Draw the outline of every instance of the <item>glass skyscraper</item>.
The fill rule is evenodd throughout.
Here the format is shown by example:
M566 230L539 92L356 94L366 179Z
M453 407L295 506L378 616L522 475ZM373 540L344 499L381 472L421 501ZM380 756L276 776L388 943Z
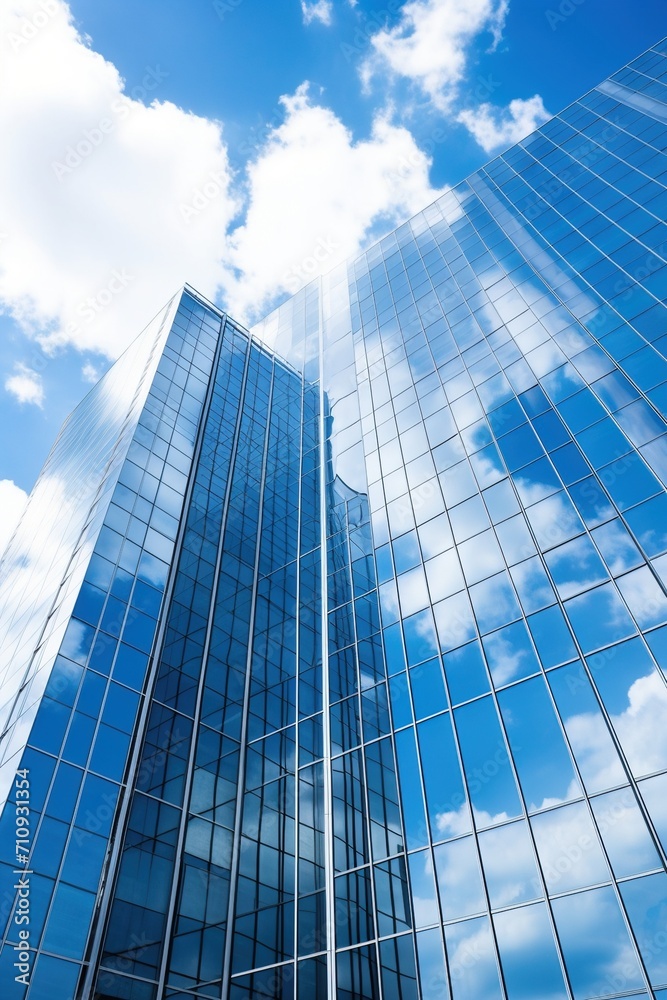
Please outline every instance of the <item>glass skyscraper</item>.
M249 333L188 287L176 296L79 406L62 429L2 564L0 587L0 913L2 997L33 1000L255 1000L591 1000L595 998L667 998L667 105L667 41L662 41L352 262L309 284Z

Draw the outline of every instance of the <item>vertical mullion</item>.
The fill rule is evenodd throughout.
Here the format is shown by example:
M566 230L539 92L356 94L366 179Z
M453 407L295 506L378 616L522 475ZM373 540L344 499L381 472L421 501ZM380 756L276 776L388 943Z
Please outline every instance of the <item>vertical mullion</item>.
M232 946L233 942L242 828L247 747L248 718L252 669L253 636L257 598L259 566L262 536L262 526L271 421L271 415L276 368L274 363L271 370L271 380L267 410L267 419L265 431L259 492L258 527L254 559L254 572L249 620L248 643L240 741L234 832L230 878L230 885L222 987L222 1000L227 1000L230 991L231 977Z

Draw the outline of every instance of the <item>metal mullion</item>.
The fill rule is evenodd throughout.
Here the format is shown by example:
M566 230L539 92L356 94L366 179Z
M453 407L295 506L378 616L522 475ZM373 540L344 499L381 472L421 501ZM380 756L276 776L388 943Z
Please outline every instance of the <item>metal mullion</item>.
M628 776L629 783L633 787L638 803L641 812L651 834L663 864L667 869L667 852L662 844L660 839L657 835L653 821L645 805L638 786L638 781L635 777L626 759L625 754L619 741L609 715L600 695L591 672L578 641L575 636L575 647L584 667L585 672L589 679L594 693L602 712L625 771ZM544 553L541 546L537 542L533 529L526 516L525 520L528 530L534 542L538 556L549 580L552 584L558 605L567 622L569 623L569 618L566 613L564 605L557 588L553 583L551 573L547 564ZM644 557L645 563L663 591L667 592L667 588L657 577L653 568L651 558L645 555L643 547L637 540L637 544L640 551ZM612 499L612 504L616 513L616 515L629 533L631 538L635 539L635 536L627 523L624 513L620 511ZM640 636L644 639L644 632L637 623L634 616L621 596L620 598L626 608L631 619L635 625ZM561 306L567 310L572 315L568 307L553 290L549 289L551 294L557 299ZM591 529L584 523L584 534L588 537L592 544L595 544L591 534ZM530 262L519 248L517 248L518 252L522 255L531 268L535 271ZM617 369L622 372L623 370L620 364L612 358L611 359ZM593 474L597 478L597 470L592 467L586 458L587 463L591 469ZM619 588L610 573L610 579L616 591ZM521 511L525 514L525 508L517 494ZM516 488L513 481L512 476L509 478L516 493ZM646 398L644 393L640 389L636 390L641 393L641 398ZM655 662L655 659L649 649L650 658ZM511 236L508 236L511 242L516 246ZM565 487L566 492L569 498L569 490ZM550 403L552 410L555 410L554 405ZM562 725L560 718L560 714L558 712L558 718ZM518 400L518 396L515 391L514 395ZM542 666L541 660L538 655L538 660ZM635 454L639 450L634 448ZM539 272L536 272L539 279ZM658 671L660 675L662 671ZM541 384L538 379L538 384ZM529 418L529 423L532 423Z
M237 892L245 787L245 777L247 758L247 738L253 651L253 645L259 575L259 562L261 549L264 502L274 387L276 376L276 364L272 363L263 452L259 492L259 497L252 591L249 617L248 644L240 742L233 843L224 955L224 962L222 986L222 1000L227 1000L231 983L231 966ZM262 368L260 364L257 369L261 373Z
M414 708L411 689L411 685L409 677L410 669L406 655L405 662L406 662L405 679L408 695L413 717L413 722L411 726L406 727L412 730L415 743L416 760L420 778L420 785L424 809L424 813L428 838L426 848L431 859L437 900L439 901L439 890L436 883L436 873L433 844L430 829L430 824L428 814L428 806L426 797L425 784L422 767L421 754L419 746L417 724ZM398 793L399 791L399 804L402 821L402 826L404 830L402 799L400 788L400 783L395 743L395 731L392 731L393 754L396 770ZM448 948L446 940L442 930L442 920L440 920L439 926L444 959L444 971L449 982L448 968L449 970L448 957ZM458 738L453 725L453 714L451 711L451 699L445 679L445 687L449 704L452 727L459 764L461 766L461 760L458 745ZM382 363L382 374L388 378L388 372L386 366L386 359L383 352L375 363ZM401 457L403 457L400 441L401 432L399 431L395 412L391 418L396 426L397 432L396 439L401 450ZM418 404L420 399L417 394L414 378L410 372L412 380L411 386L415 392ZM372 413L374 426L377 434L377 426L375 418L375 406L373 405ZM414 305L416 302L411 284L409 284L410 295ZM418 259L424 267L420 248L417 246ZM409 856L407 850L407 842L405 854L408 869L407 874L409 880L409 864L407 860ZM420 422L423 425L425 419L420 408ZM433 357L430 347L430 344L426 337L426 344L427 348ZM441 669L444 677L444 670L442 664L441 653L439 657ZM388 504L385 497L383 507L386 512ZM431 286L431 290L433 290L433 284L429 276L429 282ZM416 929L413 929L413 940L415 940ZM405 363L409 365L409 361L406 354ZM449 522L449 517L445 505L445 512ZM442 914L438 901L438 907L440 911L440 916L442 919ZM394 566L394 579L397 579L397 577ZM492 926L492 932L495 941L495 933ZM459 345L455 342L460 355ZM403 262L404 271L407 273L405 265ZM403 647L403 638L401 634L401 642ZM465 774L464 769L461 767L462 774ZM438 373L437 364L436 366L436 374ZM372 400L372 388L370 388L371 395ZM403 462L403 468L405 468L405 462ZM480 850L477 846L477 854ZM408 497L411 491L409 489ZM420 548L421 555L421 546L419 542ZM380 482L382 482L383 474ZM457 552L457 560L458 558L458 550ZM384 657L384 649L383 651L383 659ZM381 347L381 341L379 346ZM387 689L389 693L388 685Z
M470 804L473 837L475 844L475 853L478 859L483 889L487 905L491 932L494 942L499 974L502 987L506 993L505 981L495 929L491 915L492 911L484 867L482 863L481 854L478 837L478 831L474 819L474 813L472 807L472 799L468 793L468 800ZM508 757L518 791L519 797L524 810L524 816L528 817L524 799L506 733L504 724L501 716L496 694L493 684L490 679L490 692L493 699L500 726L508 751ZM443 678L449 704L449 711L457 756L464 784L467 788L467 781L465 768L463 764L463 756L460 747L452 699L446 675L443 668ZM549 902L545 883L543 883L548 916L552 932L557 942L558 939L555 927L555 923ZM558 957L562 972L565 986L571 999L572 994L563 957L558 947ZM454 337L454 343L465 372L470 373L459 344ZM451 233L468 266L470 266L467 255L461 245L461 241L458 236ZM482 649L481 634L477 625L477 617L473 608L473 616L475 623L476 640ZM528 822L528 830L535 853L536 859L539 859L531 827ZM467 304L467 300L462 290L458 277L452 273L452 277L456 285ZM422 767L418 741L417 742L417 754L418 764L423 785ZM438 367L428 339L426 339L426 345L438 371ZM473 225L475 231L486 250L489 249L485 241L477 232L477 227ZM432 839L429 832L429 848L434 859ZM423 265L423 258L420 247L418 247L419 258ZM472 390L479 399L477 387L473 384ZM458 557L458 544L455 540L455 549ZM466 582L465 592L469 594L469 586ZM433 291L434 289L433 283L429 276L429 282ZM519 499L520 509L525 513L524 508ZM482 491L477 483L480 499ZM460 438L461 432L457 425L457 433ZM491 526L496 538L495 525ZM495 352L489 347L493 357L495 358ZM514 484L510 476L510 481L516 493ZM449 519L447 506L445 503L445 510ZM426 798L424 794L424 804L427 808ZM447 954L447 947L445 938L445 954ZM439 887L437 887L438 899L440 894ZM482 409L486 414L486 408L482 405ZM514 585L511 581L512 589L514 593ZM539 871L542 870L538 860ZM422 425L425 420L422 414ZM415 736L417 724L415 720ZM500 365L501 372L504 366ZM515 399L518 394L514 393ZM434 607L431 602L430 608ZM436 869L434 863L434 874ZM466 458L469 458L466 451ZM537 551L541 552L538 546ZM488 342L488 338L483 337Z
M620 361L612 356L596 335L589 330L584 321L580 320L572 311L569 305L564 301L559 293L553 289L542 275L539 269L535 267L529 258L524 252L516 243L512 235L504 231L507 238L513 245L517 251L535 274L539 281L544 284L548 292L557 301L558 305L566 310L572 318L573 324L583 328L586 333L592 340L592 344L598 347L612 363L616 369L622 372L640 396L664 422L666 417L648 397L645 391L640 388L629 374L624 370ZM555 259L554 263L560 267L564 266L569 269L575 271L576 275L591 291L595 296L601 299L603 303L609 306L618 316L621 323L631 327L644 342L644 346L655 348L652 342L646 339L644 335L635 330L632 325L632 321L624 318L604 296L578 271L574 267L568 260L546 241L537 228L528 219L526 224L530 225L537 235L533 237L539 244L539 240L543 240L547 243L548 251L541 247L539 248L545 252L551 253ZM654 294L646 290L637 279L614 261L603 251L599 248L575 226L557 209L545 202L550 208L591 246L600 254L628 277L639 287L654 299L656 304L660 304L660 300L656 298ZM502 202L502 198L506 198L512 208L516 208L495 180L489 177L485 176L479 179L487 188L490 188L489 194L501 203L503 210L510 214L510 208ZM605 402L598 395L594 388L594 383L585 383L588 388L594 393L595 397L610 416L614 419L613 413ZM494 217L491 211L477 189L471 185L472 189L488 213ZM524 180L524 182L538 197L542 197L537 189L534 188L529 182ZM646 255L660 256L656 251L646 247ZM628 439L632 451L639 452L639 446L636 446ZM552 334L547 330L548 335L550 340L558 346L557 342ZM631 234L627 234L630 241L634 240L639 244L639 240L634 238ZM615 423L626 437L628 436L620 425L614 420ZM532 307L529 303L525 303L528 311L533 312ZM572 358L566 355L566 362L572 364ZM610 226L619 225L608 219ZM502 266L494 252L494 256L498 265ZM536 322L541 323L541 320L535 315ZM536 379L541 386L541 380L535 375ZM526 360L525 353L521 351L522 357ZM583 294L587 294L585 289L581 289ZM501 371L505 370L501 364ZM518 173L516 177L522 177ZM655 352L662 357L658 351ZM667 259L664 264L667 266ZM589 206L597 211L593 206ZM503 323L504 326L508 325Z
M122 852L130 809L135 789L130 777L136 774L143 745L161 658L161 653L167 630L169 609L174 592L187 524L187 518L196 480L205 434L205 429L214 393L215 374L221 353L226 317L222 316L216 351L212 361L207 393L202 407L199 428L183 502L170 570L161 608L161 613L149 660L152 664L144 685L143 700L133 735L133 747L120 791L114 824L109 840L110 847L98 892L97 912L90 923L98 922L87 946L88 966L83 975L82 998L91 998L97 973Z
M323 282L321 277L317 278L318 299L319 377L319 412L318 416L320 461L319 465L320 479L320 541L321 621L322 688L323 700L323 800L324 844L327 947L327 980L328 1000L337 1000L336 927L334 870L334 839L333 832L334 814L331 739L329 654L328 621L329 606L328 593L328 514L327 501L328 489L327 474L328 470L327 441L325 432L324 348Z
M610 871L611 877L611 883L625 922L631 940L634 944L639 965L650 991L650 984L643 960L621 896L616 881L606 848L602 840L585 786L581 778L579 768L572 752L563 721L555 703L549 683L547 683L548 694L555 711L557 722L569 753L584 796L587 812L593 824L597 839ZM652 821L649 816L637 786L637 782L627 762L614 728L594 682L578 640L574 636L575 648L591 683L592 689L601 709L620 759L628 777L630 786L634 791L639 807L656 844L659 856L665 863L665 855L660 842L656 839ZM545 886L545 898L550 921L555 938L559 945L559 960L562 966L567 987L569 988L569 981L560 944L560 940L556 927L549 896ZM549 580L553 583L542 549L538 544L532 527L525 518L528 530L534 542L538 555ZM491 691L502 731L509 750L509 744L503 719L500 712L497 695L494 687L491 683ZM528 816L523 793L518 777L511 750L509 756L510 763L524 809L525 815ZM531 824L527 824L540 873L542 866ZM563 603L554 585L557 604L564 616L565 620L569 625L569 619L566 614ZM538 658L545 681L547 673L539 656ZM585 534L590 537L590 529L584 524ZM525 514L525 509L519 498L520 510ZM514 483L510 475L510 480L515 491ZM460 248L460 240L455 236L456 240ZM522 610L522 621L526 618ZM466 371L468 370L461 355ZM476 622L476 616L473 609L473 613ZM514 592L514 585L512 581L512 588ZM642 635L641 629L637 630ZM632 619L634 624L634 618L631 614ZM518 394L514 393L516 399Z
M183 865L183 855L189 817L190 798L194 774L203 696L206 683L208 660L215 619L226 523L231 494L231 488L236 459L236 448L241 425L249 365L250 343L248 338L246 349L244 373L239 396L239 404L233 438L230 467L221 514L220 528L204 644L202 655L202 664L197 689L193 719L192 737L190 743L176 852L176 859L164 936L165 946L163 950L159 978L158 992L163 993L167 980L171 955L172 935L176 914L176 908ZM221 335L222 342L226 325L226 320ZM215 384L215 372L212 379Z
M294 972L293 995L296 1000L298 988L298 971L299 951L298 947L299 877L300 843L299 826L299 803L300 791L299 768L299 739L300 729L299 706L300 670L301 563L302 555L301 551L303 514L302 491L302 478L304 447L304 425L305 381L302 374L300 384L299 417L299 455L297 481L298 485L298 513L296 555L295 637L295 710L294 783L294 911Z
M380 1000L384 994L382 982L379 943L379 932L377 914L377 898L375 888L375 876L372 846L372 836L366 762L365 739L362 704L362 690L359 674L359 661L358 652L359 642L356 617L355 598L348 506L345 502L345 541L350 587L354 654L356 663L357 691L355 695L357 702L359 716L360 742L358 749L360 761L361 799L365 813L365 826L368 848L368 871L371 897L372 923L375 937L369 941L376 955L377 981ZM380 618L379 596L377 588L374 593L378 608L378 617ZM359 868L362 873L367 867L363 863ZM350 757L355 751L347 752ZM370 525L370 507L369 509L369 527Z
M421 794L424 807L424 813L428 836L425 853L428 852L431 862L434 879L434 886L437 894L438 890L435 881L435 865L433 849L433 844L429 828L429 822L427 814L427 804L424 779L422 770L421 757L419 749L416 715L414 708L410 678L410 670L404 644L403 636L401 631L401 646L403 651L406 667L404 673L405 683L408 699L412 712L413 720L410 726L404 727L401 731L412 730L413 736L415 743L416 758L419 775ZM398 804L401 821L401 828L403 835L404 850L402 855L395 855L389 857L392 858L404 856L406 864L406 877L411 887L411 880L409 862L410 855L408 852L404 814L400 783L396 745L396 730L393 724L393 711L391 707L389 677L387 670L384 648L382 650L383 662L385 666L385 679L387 694L389 716L392 721L392 728L389 737L391 741L391 749L396 781L396 788L398 796ZM442 920L440 920L437 925L440 935L444 965L444 971L447 976L448 965L447 960L447 947L442 928ZM416 969L418 978L418 982L421 982L421 972L419 968L418 957L416 942L417 929L413 920L413 926L410 932L413 942L413 947L415 951ZM398 427L396 416L393 406L393 398L390 394L390 400L392 403L392 418L397 430L397 438L402 456L402 449L400 443L400 431ZM376 364L382 363L383 374L388 378L388 370L386 366L386 357L383 351L378 358ZM377 439L377 429L375 417L375 408L373 407L372 411L373 425ZM413 379L410 387L415 391L415 395L419 405L419 398L416 392L416 387ZM426 338L426 345L433 358L433 356L428 338ZM415 302L412 287L413 286L409 285L410 294L413 302ZM440 669L443 674L442 655L439 654ZM420 421L423 425L425 419L420 408ZM372 532L372 520L369 506L369 524ZM362 330L362 340L365 349L365 337ZM423 264L421 253L418 247L419 258ZM371 293L375 302L375 295L371 286ZM369 381L369 390L372 398L372 389ZM412 910L413 904L412 895L411 894L410 902ZM380 738L372 742L380 742L385 738ZM387 507L387 503L385 499L384 506L385 512ZM391 282L389 281L388 287L391 291ZM405 363L409 364L406 354ZM364 751L364 769L365 767L365 749ZM381 349L381 339L378 347ZM356 353L355 351L355 368L356 366ZM382 472L380 481L381 483L383 476ZM420 549L421 555L421 544L418 542ZM412 492L409 489L408 496ZM397 576L394 572L394 580ZM367 744L363 743L364 749ZM370 821L370 810L369 812L369 823ZM405 468L405 463L403 463L403 468ZM433 288L432 281L430 286Z

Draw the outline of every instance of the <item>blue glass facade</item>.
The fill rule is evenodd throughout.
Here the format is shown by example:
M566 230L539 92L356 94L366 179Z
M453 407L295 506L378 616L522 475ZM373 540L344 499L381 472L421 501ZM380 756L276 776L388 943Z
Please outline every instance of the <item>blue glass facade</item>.
M249 334L188 288L165 310L69 419L53 452L2 569L1 721L0 975L8 998L367 1000L578 1000L667 997L667 198L667 42L661 42L354 261L305 287ZM25 957L29 982L17 982L17 955Z

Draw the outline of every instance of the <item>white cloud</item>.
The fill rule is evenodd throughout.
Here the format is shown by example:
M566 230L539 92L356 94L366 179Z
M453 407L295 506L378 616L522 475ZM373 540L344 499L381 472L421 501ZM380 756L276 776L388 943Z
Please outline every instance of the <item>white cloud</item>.
M333 7L332 0L301 0L301 6L304 22L307 26L314 21L318 21L327 26L331 24Z
M585 784L589 792L594 792L609 788L624 781L624 771L613 743L606 723L601 713L583 713L565 718L565 726L569 740L576 757Z
M441 192L432 188L428 178L430 161L406 128L394 125L385 115L376 116L370 138L357 141L330 109L312 102L306 83L294 95L281 98L285 111L285 122L272 130L263 149L248 169L249 203L245 223L230 236L231 258L237 273L225 283L231 314L261 316L278 290L293 292L319 273L324 273L360 250L373 236L390 230L434 200Z
M92 384L96 384L101 377L102 372L97 367L88 361L87 363L83 365L81 371L82 379L86 382Z
M456 810L451 810L444 812L436 813L436 826L439 833L444 837L454 837L471 832L471 827L470 812L467 804L464 804Z
M22 363L16 363L15 368L15 373L7 378L5 382L5 389L22 404L26 403L42 407L44 400L44 390L41 375Z
M24 327L39 335L50 347L65 343L117 356L157 310L186 279L211 296L221 280L224 235L237 208L231 189L231 174L219 124L188 113L158 98L167 73L161 66L147 67L141 82L128 94L115 67L87 46L74 27L67 3L57 0L45 4L22 0L0 8L0 35L8 40L0 67L0 130L13 136L0 162L0 216L7 238L0 246L0 299ZM43 5L49 8L49 17L37 17Z
M627 690L627 707L609 717L633 772L637 777L663 770L667 765L667 731L664 720L667 709L667 689L660 673L653 671L635 680ZM566 718L566 729L584 776L587 787L593 792L611 787L623 780L623 771L610 739L607 727L601 715L586 712Z
M496 827L486 831L480 835L479 840L483 867L490 893L492 906L497 907L525 901L541 894L539 879L527 825L525 821Z
M636 956L612 889L608 887L553 899L552 903L557 930L563 942L568 964L577 971L577 978L580 984L578 996L601 997L619 989L627 996L644 988L643 978L638 966ZM658 947L646 941L654 956L658 953Z
M394 27L381 29L370 37L372 52L362 65L361 74L364 84L368 86L373 76L387 70L392 76L408 78L422 90L440 111L449 110L465 74L469 47L476 36L485 31L491 34L494 47L500 42L510 0L410 0L401 8L399 21Z
M488 153L503 147L508 147L526 137L550 117L541 97L536 95L526 100L520 99L512 100L507 107L503 108L484 103L477 108L462 110L456 119L467 128L481 147Z
M430 162L407 129L394 125L386 115L377 116L370 137L356 140L332 111L311 101L306 83L281 101L285 122L271 129L245 177L232 175L221 123L199 117L160 99L167 70L148 66L141 83L128 94L116 68L88 46L75 29L65 0L48 0L49 17L35 18L42 8L36 0L19 0L0 9L0 34L12 40L0 65L0 129L13 137L0 163L0 220L8 238L0 243L0 303L50 351L64 344L116 358L162 304L186 281L230 309L241 322L259 318L283 293L294 291L437 198L428 178ZM26 35L25 23L41 24Z
M458 984L465 983L465 995L472 997L485 997L494 998L501 995L495 953L495 949L489 917L479 918L446 925L445 932L448 954L448 962L451 979Z
M563 796L545 796L539 804L530 800L528 807L529 812L539 809L546 809L563 804L581 796L582 792L580 785L576 778L572 778L566 791Z
M634 774L639 776L664 769L667 765L667 729L664 724L665 714L667 710L667 690L660 674L656 670L634 681L627 694L628 706L624 712L610 717Z
M485 905L478 858L473 837L463 837L440 846L435 849L436 866L444 918L451 919L467 916L484 911Z
M595 834L593 825L585 805L579 802L548 812L533 816L531 822L545 879L548 889L559 892L582 887L604 881L609 877L609 871Z
M5 479L0 481L0 559L4 552L24 509L28 497L26 493L11 480Z

